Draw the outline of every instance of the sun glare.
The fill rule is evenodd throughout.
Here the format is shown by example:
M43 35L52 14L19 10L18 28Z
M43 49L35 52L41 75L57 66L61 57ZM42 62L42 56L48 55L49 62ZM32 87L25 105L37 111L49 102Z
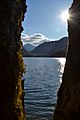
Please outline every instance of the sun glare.
M69 21L70 15L68 11L68 10L66 10L62 12L60 17L61 17L62 20L66 22L68 19Z

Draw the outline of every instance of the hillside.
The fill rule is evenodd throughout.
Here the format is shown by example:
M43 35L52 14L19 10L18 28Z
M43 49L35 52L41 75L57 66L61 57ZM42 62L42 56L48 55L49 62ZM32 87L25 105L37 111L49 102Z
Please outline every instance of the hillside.
M23 48L27 51L31 51L37 47L35 46L34 46L31 44L26 44L22 46L24 47Z
M41 44L32 51L33 56L57 56L55 57L61 56L65 56L65 55L67 48L68 41L67 37L65 37L57 41L46 42L42 44Z
M64 57L66 53L68 41L68 38L66 37L64 37L59 40L55 41L45 42L41 44L34 49L30 52L28 54L28 50L27 52L25 48L25 56L41 57Z

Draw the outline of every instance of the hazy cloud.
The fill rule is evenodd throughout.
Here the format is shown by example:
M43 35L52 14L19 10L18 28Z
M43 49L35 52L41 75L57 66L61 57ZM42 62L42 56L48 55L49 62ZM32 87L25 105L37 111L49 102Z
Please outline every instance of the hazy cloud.
M52 41L54 40L48 38L42 34L41 33L37 33L29 36L25 34L21 34L23 35L21 36L23 44L29 44L29 43L37 46L38 45L45 42Z

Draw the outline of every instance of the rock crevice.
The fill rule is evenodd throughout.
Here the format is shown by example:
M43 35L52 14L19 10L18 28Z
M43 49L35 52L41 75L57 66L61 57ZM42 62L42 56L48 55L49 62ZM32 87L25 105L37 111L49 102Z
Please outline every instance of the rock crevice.
M57 104L54 114L54 120L79 120L80 118L80 1L78 0L73 0L73 2L71 8L69 9L70 17L69 21L68 22L68 27L69 43L68 50L67 54L65 67L62 79L62 83L58 93L58 97Z
M22 107L22 90L23 92L21 85L21 78L24 71L24 64L22 59L21 46L21 33L23 29L22 26L22 20L24 20L24 15L26 11L26 1L24 0L1 0L0 3L0 120L24 120L25 118L23 105Z

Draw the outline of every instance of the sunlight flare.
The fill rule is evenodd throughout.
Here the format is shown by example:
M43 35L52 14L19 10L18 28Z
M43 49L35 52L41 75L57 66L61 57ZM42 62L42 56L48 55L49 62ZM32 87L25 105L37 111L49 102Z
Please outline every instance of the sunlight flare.
M68 11L68 10L66 10L62 12L60 17L61 17L62 20L66 22L68 19L69 21L70 15Z

